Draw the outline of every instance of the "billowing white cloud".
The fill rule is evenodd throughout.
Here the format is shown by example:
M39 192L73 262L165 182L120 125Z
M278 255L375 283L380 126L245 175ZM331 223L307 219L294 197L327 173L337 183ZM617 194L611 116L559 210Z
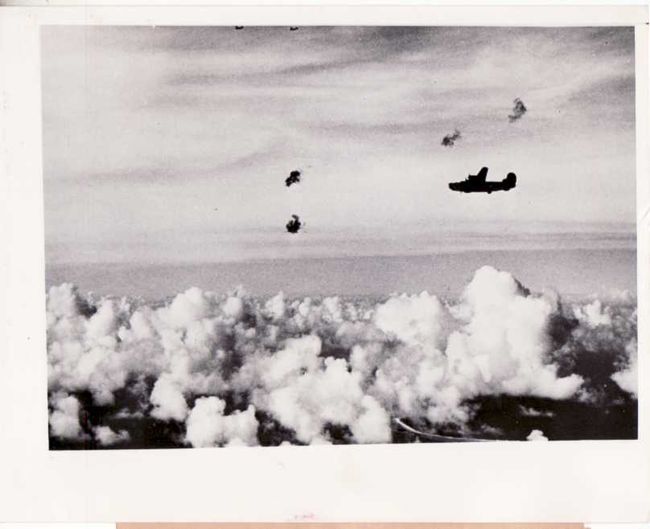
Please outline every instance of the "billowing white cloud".
M188 411L188 407L185 399L179 387L173 380L169 374L164 373L156 382L151 393L150 400L154 407L151 413L152 416L162 420L170 420L183 421L187 415Z
M548 441L548 439L541 430L536 429L531 431L527 438L528 441Z
M582 383L582 378L576 374L559 378L556 366L545 362L545 356L550 346L547 328L550 316L558 311L554 300L545 297L529 295L510 274L489 267L479 269L465 291L462 302L457 308L457 314L462 318L469 318L467 325L458 333L451 336L447 354L458 367L459 385L465 385L467 377L471 383L492 388L488 393L503 393L513 395L528 395L560 399L572 397ZM484 389L478 388L478 392L483 393Z
M80 402L76 397L65 394L57 393L50 397L50 402L53 408L49 418L51 436L62 439L78 439L84 437L79 419L79 415L81 408Z
M636 345L636 341L632 341L627 344L626 349L628 356L628 363L626 367L615 373L611 377L621 389L635 396L638 396L638 354Z
M126 442L130 440L130 436L128 432L124 430L117 432L113 431L110 427L104 426L93 427L94 436L101 446L111 446L122 442Z
M434 426L453 423L462 428L473 416L472 399L497 395L581 400L591 389L589 376L575 370L574 354L610 354L612 378L622 390L636 396L636 313L630 303L573 303L565 307L557 296L531 294L508 273L483 266L454 303L424 292L417 295L394 295L377 304L362 300L347 301L337 297L288 300L281 294L264 301L237 291L225 296L193 288L164 303L151 305L107 298L96 301L83 298L70 284L52 288L48 294L48 353L52 436L64 439L80 438L85 434L78 420L80 403L71 393L88 391L97 406L115 406L117 415L135 406L115 400L127 394L138 400L137 413L185 427L185 441L192 446L218 446L230 444L258 444L261 422L279 425L301 443L331 443L333 428L349 442L372 443L392 440L391 419L404 418ZM114 442L119 439L95 425L95 439ZM554 330L559 320L565 336L561 340Z
M391 438L390 416L372 396L366 395L361 400L362 411L356 421L352 424L351 429L352 434L356 442L361 443L381 443L390 442Z
M204 397L197 400L186 421L186 441L195 447L205 447L225 445L256 445L258 423L255 417L255 408L251 405L244 411L236 411L229 415L224 415L226 403L217 397Z
M612 324L609 308L604 308L600 300L596 299L592 303L582 306L578 306L574 311L576 317L587 324L592 327L596 327L602 325L607 326Z

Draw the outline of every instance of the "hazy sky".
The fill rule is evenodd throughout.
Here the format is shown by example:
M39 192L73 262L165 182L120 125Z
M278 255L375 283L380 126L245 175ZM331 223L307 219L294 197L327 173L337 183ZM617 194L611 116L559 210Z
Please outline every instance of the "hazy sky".
M586 230L584 223L599 223L596 229L612 229L601 224L635 222L634 71L634 28L371 28L349 27L253 28L45 27L42 32L46 248L48 262L211 260L300 255L331 255L344 248L353 253L410 253L450 231ZM490 168L489 179L500 179L511 170L518 175L518 188L504 194L468 195L451 192L446 185L485 165ZM284 225L294 212L306 222L306 231L294 236L284 232ZM508 117L517 96L529 109L522 119L510 124ZM283 182L293 168L303 170L303 183L287 189ZM452 149L440 145L442 138L457 129L463 134Z

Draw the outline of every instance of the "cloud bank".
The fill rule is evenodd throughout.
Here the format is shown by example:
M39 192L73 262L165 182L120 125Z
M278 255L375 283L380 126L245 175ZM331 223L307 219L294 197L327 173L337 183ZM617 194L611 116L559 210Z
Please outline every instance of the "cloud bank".
M98 447L126 445L137 432L127 425L150 420L184 446L198 447L292 443L385 443L395 441L395 419L432 433L453 431L462 436L477 435L468 427L477 412L476 399L504 396L607 405L619 398L636 398L636 304L629 300L564 303L556 294L532 294L509 273L486 266L478 270L456 301L446 301L428 293L392 295L382 300L327 298L288 299L281 293L267 300L248 296L241 288L225 296L192 288L164 302L149 304L130 299L84 297L70 283L50 288L47 298L50 434L52 440L95 443ZM553 420L553 414L526 405L523 415ZM133 421L111 428L113 420Z

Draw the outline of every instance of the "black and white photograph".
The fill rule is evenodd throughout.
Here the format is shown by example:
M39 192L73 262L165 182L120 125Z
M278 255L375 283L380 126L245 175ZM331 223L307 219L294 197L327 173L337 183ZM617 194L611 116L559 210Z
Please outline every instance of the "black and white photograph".
M375 26L243 26L45 25L40 28L46 313L49 450L72 450L364 444L539 442L638 439L635 27Z

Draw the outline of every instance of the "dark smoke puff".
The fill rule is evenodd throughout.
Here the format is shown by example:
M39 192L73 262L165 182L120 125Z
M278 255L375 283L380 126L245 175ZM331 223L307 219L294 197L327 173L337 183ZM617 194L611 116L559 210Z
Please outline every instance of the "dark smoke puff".
M298 170L292 170L290 174L285 180L285 184L288 188L289 187L293 184L301 183L300 182L301 172Z
M293 216L292 214L292 218L286 225L286 229L288 232L293 234L298 233L302 225L300 221L299 216L294 214Z
M508 117L510 124L520 119L527 111L527 109L523 102L520 98L515 98L513 102L514 104L512 112Z
M440 145L448 147L452 147L454 146L456 141L461 138L461 132L456 129L454 132L443 137L443 138Z

